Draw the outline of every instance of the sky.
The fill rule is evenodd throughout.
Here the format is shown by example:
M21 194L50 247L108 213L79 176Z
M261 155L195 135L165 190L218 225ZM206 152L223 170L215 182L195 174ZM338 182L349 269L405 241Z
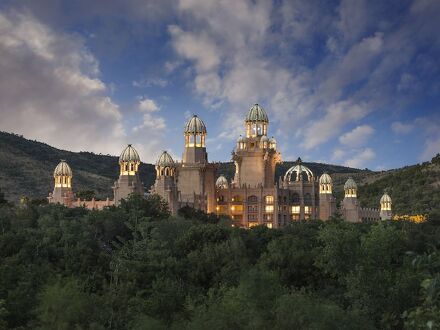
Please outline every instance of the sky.
M67 150L119 155L127 143L134 144L144 162L155 162L162 150L168 150L175 159L181 159L183 144L183 128L187 119L196 114L205 122L208 131L207 146L210 161L229 161L238 136L244 133L244 117L254 102L262 105L269 117L269 135L276 138L284 161L301 159L378 170L395 168L430 160L440 149L440 0L344 0L338 1L316 0L95 0L23 0L19 1L1 0L0 5L0 130L19 134Z

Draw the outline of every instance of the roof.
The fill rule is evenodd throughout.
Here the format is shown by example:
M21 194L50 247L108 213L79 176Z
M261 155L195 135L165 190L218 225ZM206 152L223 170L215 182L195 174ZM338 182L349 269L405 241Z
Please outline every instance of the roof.
M119 162L139 162L140 164L140 158L138 153L134 147L130 144L128 144L128 145L122 152L119 158Z
M65 160L61 160L59 164L56 167L54 171L54 176L68 176L72 177L72 171L70 167Z
M303 174L305 174L305 178L309 181L311 181L313 177L313 173L309 168L302 164L302 162L300 158L298 158L297 163L296 165L291 167L286 173L284 177L285 181L292 181L292 174L296 174L293 181L300 181L304 179L304 178Z
M220 175L216 181L216 187L225 189L226 188L228 187L228 182L226 178L225 179L224 175Z
M355 181L354 181L352 177L349 177L349 178L344 185L344 190L347 189L357 189L357 185Z
M163 151L161 155L159 157L156 163L157 166L166 167L170 167L174 166L174 161L171 156L167 151Z
M187 134L206 134L207 132L206 127L204 123L197 115L193 115L193 117L189 119L184 128L184 133Z
M331 184L332 182L332 180L329 174L327 173L323 173L319 179L319 183L322 184Z
M268 117L264 109L258 104L254 104L250 109L247 114L245 121L248 122L264 122L269 123Z

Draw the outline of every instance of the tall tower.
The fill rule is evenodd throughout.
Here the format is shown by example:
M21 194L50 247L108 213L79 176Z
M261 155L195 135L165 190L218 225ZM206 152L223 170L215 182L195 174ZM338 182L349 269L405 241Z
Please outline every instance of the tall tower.
M331 177L327 173L323 173L319 179L319 218L324 221L328 220L331 216L335 214L336 210L336 201L332 193L333 186Z
M233 154L233 161L235 162L236 170L234 181L236 187L248 186L253 187L261 186L266 188L274 186L275 174L275 166L281 159L281 155L276 149L276 143L275 139L268 139L267 134L269 121L266 113L262 107L258 104L254 104L249 110L245 119L245 129L246 133L245 137L241 137L237 142L237 146Z
M186 124L184 129L185 145L183 156L183 163L191 164L200 163L208 163L205 141L207 132L206 127L203 121L195 115L193 116Z
M53 174L54 178L54 188L53 193L48 196L49 203L59 203L68 206L70 206L73 201L74 197L72 190L72 171L70 167L65 160L61 160L59 164L56 167Z
M120 172L119 179L115 183L113 188L114 192L114 197L115 205L119 204L121 199L125 199L131 194L138 194L143 196L144 192L144 188L139 178L138 169L141 162L138 153L130 143L122 152L119 158Z
M208 163L208 158L206 150L206 139L207 131L204 123L196 114L189 119L184 128L184 136L185 142L182 163L177 167L178 175L177 187L180 195L180 200L182 204L186 204L209 213L214 212L215 208L215 175L216 165Z
M154 187L154 192L161 196L168 204L172 215L177 215L177 211L179 207L178 198L178 193L176 183L176 167L174 162L172 158L167 151L163 151L156 163L156 179Z
M392 201L390 197L387 193L386 190L380 200L380 216L381 220L391 220L392 218Z
M360 212L360 207L357 198L357 185L354 180L350 177L346 182L344 186L344 190L345 194L343 201L343 215L346 221L353 222L358 222L361 220L359 210Z

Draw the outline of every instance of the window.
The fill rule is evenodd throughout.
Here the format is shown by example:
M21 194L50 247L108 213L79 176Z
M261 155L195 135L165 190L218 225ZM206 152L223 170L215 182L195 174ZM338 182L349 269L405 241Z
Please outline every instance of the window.
M299 214L300 212L300 206L292 206L292 214Z
M248 203L250 203L254 204L258 203L258 199L257 196L253 195L251 196L249 196L248 199Z
M265 203L268 204L273 204L274 200L274 197L270 195L266 196L265 197Z
M274 206L272 205L266 205L265 208L265 212L268 213L273 213L274 209Z
M307 206L304 207L305 213L306 214L311 214L312 208L313 207Z

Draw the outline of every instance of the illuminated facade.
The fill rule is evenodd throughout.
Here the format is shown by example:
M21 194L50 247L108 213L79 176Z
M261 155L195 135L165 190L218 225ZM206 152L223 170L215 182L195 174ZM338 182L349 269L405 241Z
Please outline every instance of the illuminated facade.
M229 216L236 226L248 228L258 225L265 225L271 228L281 227L293 221L315 219L327 220L337 212L332 180L329 174L325 173L317 179L309 168L305 166L299 157L294 166L288 170L282 178L275 182L275 166L282 160L275 138L268 138L269 119L263 108L256 103L249 109L244 122L244 134L239 137L232 155L232 159L235 165L235 174L230 183L222 174L215 181L217 169L215 164L209 163L205 143L207 131L204 123L197 115L189 119L184 128L184 149L181 163L175 163L167 152L163 152L156 163L157 178L151 192L161 195L169 204L174 215L181 206L188 205L209 212ZM379 210L361 208L357 199L357 185L351 177L345 185L345 197L340 212L347 221L358 222L380 220Z
M235 173L230 183L223 174L217 177L217 165L209 162L206 147L207 130L203 121L195 115L189 119L184 127L184 147L181 161L176 163L168 152L162 151L156 163L156 180L150 192L160 195L168 204L172 214L176 215L179 209L184 206L189 206L211 213L228 216L233 220L234 225L248 228L258 225L264 225L271 228L283 227L292 221L315 219L327 220L339 211L345 220L352 222L387 220L392 218L390 195L385 193L380 200L380 210L376 209L361 208L357 198L357 185L351 177L344 185L345 196L338 211L333 193L333 182L331 176L325 172L318 179L309 168L304 165L300 158L276 183L275 176L276 165L281 162L281 155L277 148L277 141L272 137L268 139L269 119L263 108L256 103L249 109L244 122L244 135L239 137L232 153L232 159L235 165ZM59 203L69 207L84 207L92 209L101 209L108 206L117 205L131 194L144 195L145 191L138 174L141 161L139 155L132 145L128 145L119 156L119 177L113 186L114 198L103 201L85 201L75 198L72 189L72 170L63 159L56 167L54 173L54 191L48 196L49 203Z

